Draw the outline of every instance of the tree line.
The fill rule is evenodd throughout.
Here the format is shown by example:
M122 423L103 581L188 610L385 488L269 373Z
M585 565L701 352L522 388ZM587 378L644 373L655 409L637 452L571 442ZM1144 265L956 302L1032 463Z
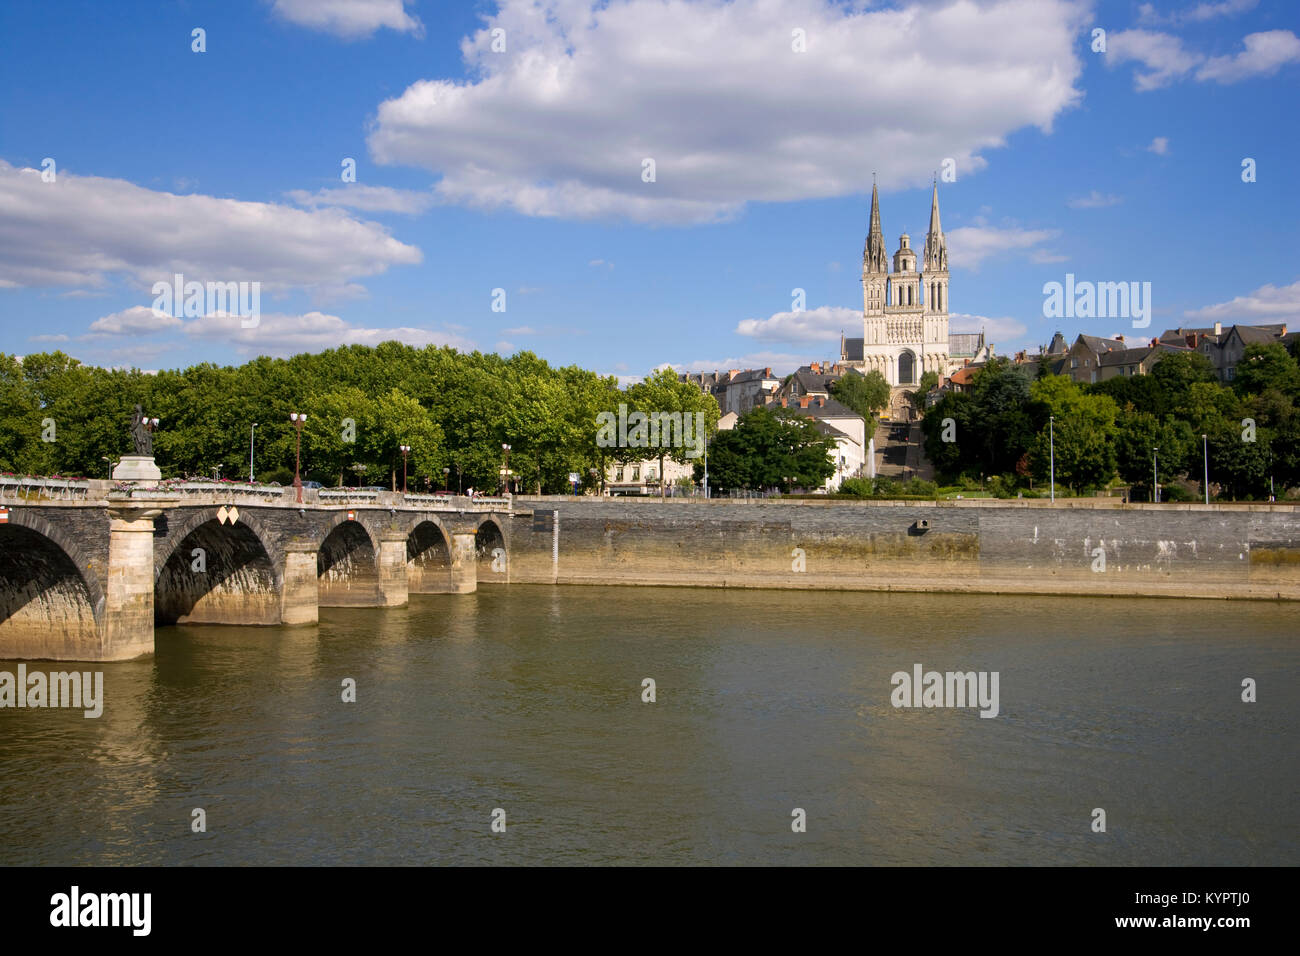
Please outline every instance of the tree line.
M577 472L586 488L600 486L609 463L658 456L662 450L602 447L596 441L598 413L616 411L620 402L642 411L704 411L709 432L717 427L717 402L665 368L624 391L615 379L574 366L553 367L530 351L510 356L386 342L374 347L355 345L283 359L260 357L235 367L209 363L155 373L88 366L59 351L16 357L0 353L0 472L106 478L113 462L133 451L129 431L135 404L162 421L154 434L154 456L165 477L214 477L248 480L251 439L257 481L292 482L296 433L289 413L307 414L301 435L302 477L328 486L377 484L401 488L404 444L408 446L408 486L412 491L498 488L506 443L516 490L557 494L569 489L568 474ZM682 454L675 448L662 451L667 456Z
M1188 499L1203 493L1207 462L1212 495L1234 500L1258 500L1300 485L1300 365L1295 342L1290 349L1274 343L1248 346L1231 383L1220 383L1206 357L1194 352L1166 355L1146 375L1120 376L1092 384L1079 384L1067 375L1051 375L1045 363L1015 365L1004 359L995 359L975 374L970 391L947 394L923 415L925 450L940 477L948 481L981 477L1003 492L1046 486L1054 452L1057 491L1084 494L1118 483L1128 484L1134 500L1150 500L1157 471L1163 500Z

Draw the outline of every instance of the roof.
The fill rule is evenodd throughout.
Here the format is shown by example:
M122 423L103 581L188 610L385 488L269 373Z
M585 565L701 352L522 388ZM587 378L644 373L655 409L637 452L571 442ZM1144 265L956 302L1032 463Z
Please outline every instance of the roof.
M771 374L771 368L765 368L763 369L751 369L742 371L731 377L729 384L734 384L746 382L757 381L777 378Z
M964 387L973 383L975 374L982 365L980 366L965 366L955 371L949 378L951 384Z
M1084 334L1080 334L1075 343L1081 342L1088 348L1095 353L1126 349L1128 347L1123 341Z
M825 421L815 420L813 425L820 432L828 436L837 440L843 440L858 444L857 439Z
M948 334L949 354L954 357L961 357L974 356L984 344L984 332L970 332L968 333L952 333Z
M855 418L862 419L861 415L834 399L813 399L803 408L798 400L784 407L778 405L772 410L777 411L789 411L803 416L817 419L834 418Z
M850 361L862 361L864 358L864 339L860 337L856 338L844 338L843 359Z

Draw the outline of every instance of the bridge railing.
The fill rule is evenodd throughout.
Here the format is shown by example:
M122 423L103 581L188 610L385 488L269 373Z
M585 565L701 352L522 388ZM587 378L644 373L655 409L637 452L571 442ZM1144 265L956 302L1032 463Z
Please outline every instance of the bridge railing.
M45 498L55 500L75 500L89 498L91 484L90 479L7 475L0 477L0 498L10 498L16 500L22 498Z

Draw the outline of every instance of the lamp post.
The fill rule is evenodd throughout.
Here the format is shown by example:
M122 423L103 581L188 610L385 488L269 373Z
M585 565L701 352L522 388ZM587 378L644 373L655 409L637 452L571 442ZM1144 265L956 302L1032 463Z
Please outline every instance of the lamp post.
M250 429L250 484L254 483L254 436L255 430L259 423L253 423Z
M1153 447L1153 503L1159 503L1158 467L1158 446Z
M504 492L508 492L509 488L508 483L508 478L510 474L509 467L509 457L511 449L511 445L503 442L502 447L503 453L503 465L501 469L501 484Z
M112 459L107 456L102 456L101 460L105 461L108 472L108 477L111 481L112 475Z
M449 480L450 468L445 466L442 469L444 476L444 492L449 494Z
M1050 499L1053 503L1055 499L1054 470L1054 416L1049 416L1049 432L1050 454Z
M300 458L301 432L307 418L307 414L294 412L290 414L290 419L296 429L296 456L294 486L296 493L296 500L298 504L303 504L303 491L300 473Z
M1209 505L1208 478L1208 453L1207 436L1203 433L1203 449L1204 471L1204 488L1205 504Z
M403 494L407 494L407 459L412 446L403 444L399 446L403 456Z

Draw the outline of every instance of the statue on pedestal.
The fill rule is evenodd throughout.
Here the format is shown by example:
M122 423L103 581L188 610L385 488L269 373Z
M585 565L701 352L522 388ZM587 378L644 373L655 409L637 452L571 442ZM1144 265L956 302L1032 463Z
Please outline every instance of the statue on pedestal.
M145 457L152 457L152 437L151 430L148 425L148 420L143 413L142 406L137 404L135 408L135 416L132 424L131 433L134 443L135 455Z

